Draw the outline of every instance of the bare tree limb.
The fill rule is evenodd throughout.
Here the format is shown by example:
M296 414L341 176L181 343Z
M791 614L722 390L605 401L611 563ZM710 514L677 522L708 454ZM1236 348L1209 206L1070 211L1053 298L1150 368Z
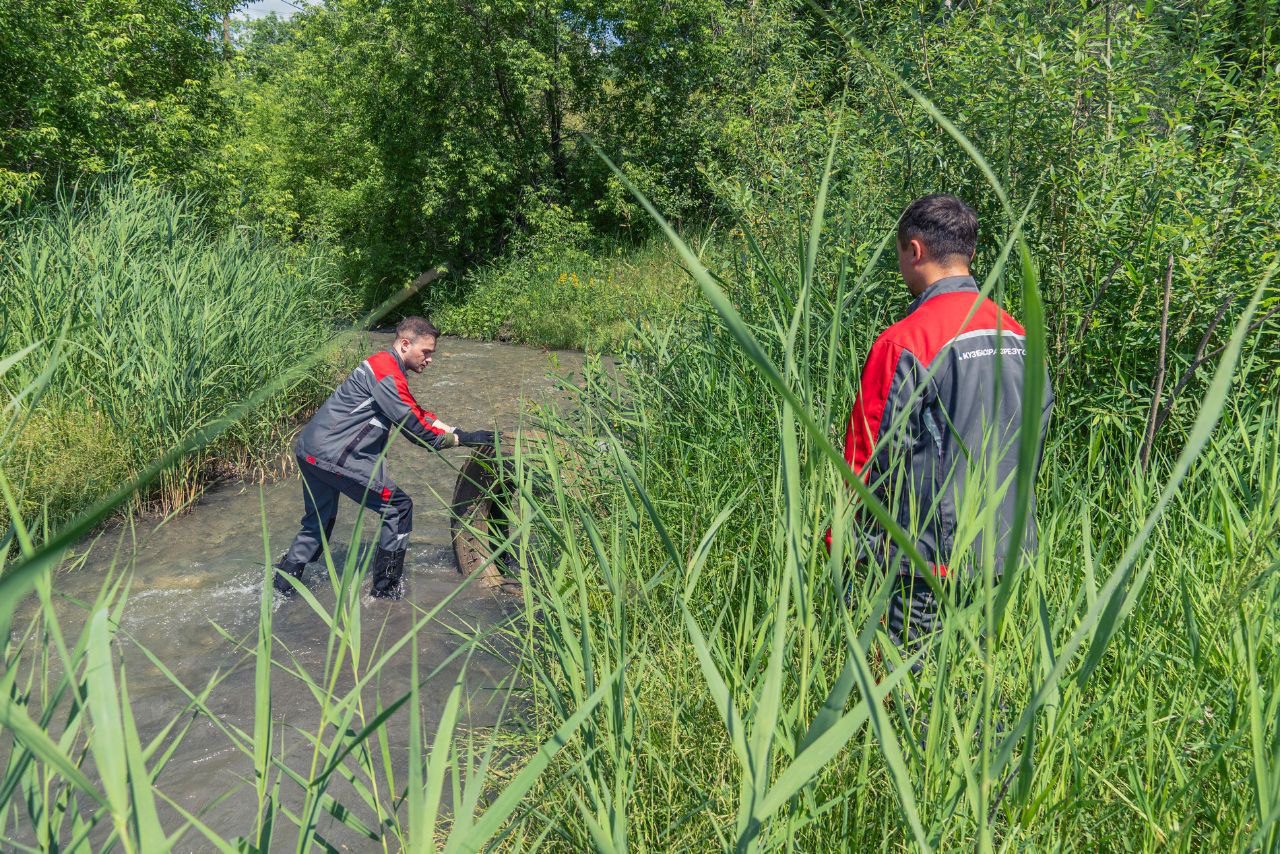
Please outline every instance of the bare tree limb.
M1213 360L1225 350L1227 345L1223 344L1209 353L1203 353L1209 337L1224 315L1225 307L1234 302L1235 296L1231 294L1229 302L1224 302L1224 307L1220 307L1218 314L1207 329L1195 356L1172 389L1157 418L1155 428L1157 432L1170 417L1176 399L1189 383L1202 365ZM1254 333L1269 320L1280 313L1280 304L1277 304L1255 320L1248 328L1246 334Z
M1166 359L1168 335L1168 323L1170 306L1172 277L1175 259L1174 253L1169 254L1164 285L1164 294L1156 375L1146 431L1142 445L1140 458L1143 471L1147 470L1157 424L1157 420L1166 372Z

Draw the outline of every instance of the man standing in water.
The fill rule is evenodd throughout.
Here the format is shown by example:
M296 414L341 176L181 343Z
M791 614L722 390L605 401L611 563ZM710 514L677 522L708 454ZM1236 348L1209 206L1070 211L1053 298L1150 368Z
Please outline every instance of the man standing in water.
M298 435L295 450L303 480L304 515L299 533L275 567L274 588L287 595L295 589L286 576L301 579L305 565L317 557L322 547L321 531L326 542L333 528L341 494L381 514L381 528L373 564L372 596L399 599L408 537L412 527L412 498L386 476L382 457L392 429L401 431L417 444L436 450L460 446L493 446L496 437L493 431L459 432L420 407L409 390L405 371L423 372L435 351L439 331L423 317L407 317L398 324L391 349L369 356L335 391Z
M1018 460L1025 362L1025 332L1018 322L993 302L982 297L970 270L976 244L978 222L974 211L956 196L937 194L916 199L901 215L897 233L898 268L914 300L904 319L886 329L872 345L863 369L859 393L848 420L844 456L854 471L869 485L915 542L933 575L940 579L970 571L984 553L983 530L994 535L995 574L1000 574L1015 517L1015 491L1011 484ZM886 620L889 636L907 651L938 629L939 603L930 585L882 532L876 532L859 555L863 561L881 564L901 577L890 601ZM1053 397L1046 380L1039 445L1042 450ZM1032 503L1022 547L1031 552L1037 543Z

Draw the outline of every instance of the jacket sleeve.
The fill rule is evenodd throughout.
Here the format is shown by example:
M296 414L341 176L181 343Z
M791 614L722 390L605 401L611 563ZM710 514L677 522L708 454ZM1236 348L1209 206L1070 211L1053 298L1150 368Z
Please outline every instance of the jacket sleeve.
M864 482L874 486L877 480L886 473L890 448L882 439L911 399L917 380L914 357L898 344L881 338L871 348L861 375L860 388L848 421L844 451L845 459Z
M375 383L373 394L375 405L392 424L399 426L406 435L419 445L437 450L454 447L459 444L453 428L441 421L432 413L421 408L411 393L403 373L393 370Z
M915 379L914 371L905 375L901 368L905 349L881 336L872 346L862 370L858 394L847 423L844 447L844 459L866 484L877 490L882 486L878 481L885 473L890 450L882 445L877 453L883 431L890 427L899 408L897 401L908 399L912 391L910 381ZM832 543L832 534L829 529L824 538L829 551ZM914 365L914 358L908 354L908 362Z

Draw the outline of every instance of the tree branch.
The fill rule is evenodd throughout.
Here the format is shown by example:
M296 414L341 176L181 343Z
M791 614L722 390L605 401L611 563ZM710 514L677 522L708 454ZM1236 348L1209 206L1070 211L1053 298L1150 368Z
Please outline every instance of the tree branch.
M1157 424L1157 420L1166 372L1166 356L1168 336L1168 323L1170 306L1172 277L1175 259L1174 253L1169 254L1164 285L1164 293L1156 376L1149 412L1148 423L1141 450L1140 461L1144 472L1148 469L1150 454L1154 440Z

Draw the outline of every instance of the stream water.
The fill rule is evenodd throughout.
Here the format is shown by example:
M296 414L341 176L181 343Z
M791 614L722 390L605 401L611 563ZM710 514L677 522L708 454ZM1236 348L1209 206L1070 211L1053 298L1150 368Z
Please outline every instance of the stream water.
M187 686L199 692L216 672L224 674L207 705L221 719L252 733L255 705L253 647L256 637L264 554L277 555L290 543L302 512L301 481L295 476L269 484L227 483L209 491L190 512L159 526L108 529L80 550L89 552L82 568L58 574L53 583L70 628L84 621L73 600L93 601L109 564L132 566L132 582L120 629L131 704L144 743L184 706L184 696L131 642L148 647ZM552 373L564 375L581 368L581 354L443 338L431 366L408 380L420 404L460 429L514 428L532 401L557 399ZM457 589L460 580L450 542L448 503L465 448L436 454L400 440L388 452L389 473L415 499L414 526L406 562L405 599L389 603L361 596L361 660L370 662L407 633L416 619ZM252 763L210 720L198 718L158 779L157 788L227 838L252 832L256 809ZM509 598L470 585L418 637L421 675L434 674L422 689L423 716L431 733L463 660L447 661L469 639L499 626L516 606ZM319 717L317 700L301 681L277 668L272 676L273 710L290 765L306 775L312 750L295 728L314 733ZM276 659L322 674L328 633L318 615L298 597L275 604ZM472 650L466 668L467 726L482 727L496 723L513 669L498 643ZM409 687L409 649L406 645L366 693L367 709L401 696ZM408 711L400 709L387 726L397 789L407 782ZM329 843L342 850L381 850L381 846L327 817L318 829ZM344 500L333 539L335 559L339 563L355 538L356 505ZM334 594L322 564L311 564L303 580L326 608L333 607ZM347 783L338 780L332 791L337 800L361 814L359 801ZM276 838L282 848L293 848L296 830L282 819ZM179 850L207 850L208 842L192 831L179 846ZM282 792L286 805L300 807L302 790L290 784ZM164 806L161 817L167 829L182 824L175 811ZM388 345L390 335L370 335L369 353ZM365 518L363 544L376 533L376 518ZM269 532L269 552L264 552L263 519ZM380 792L384 801L401 794Z

